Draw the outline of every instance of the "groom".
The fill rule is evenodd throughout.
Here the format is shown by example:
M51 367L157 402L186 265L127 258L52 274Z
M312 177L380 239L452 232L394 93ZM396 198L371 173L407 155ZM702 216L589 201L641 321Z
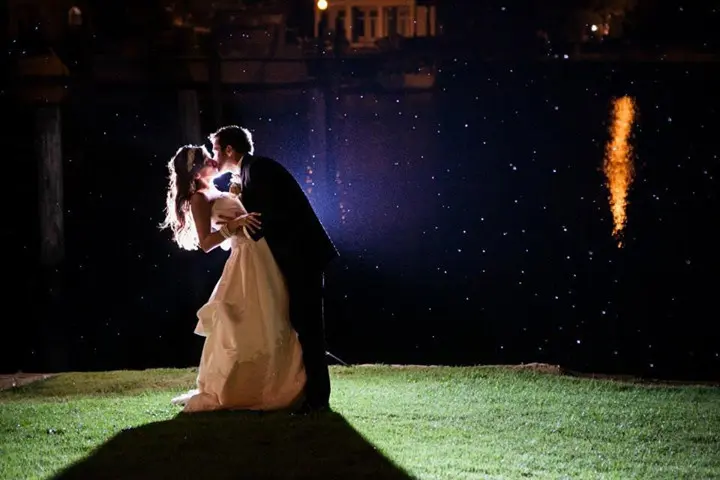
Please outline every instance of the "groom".
M300 186L291 174L281 165L273 159L253 155L254 149L251 133L246 129L233 125L223 127L209 136L221 172L231 171L234 175L232 188L239 188L243 205L248 211L261 213L261 228L254 233L245 233L255 241L265 238L287 283L290 302L290 320L297 333L302 347L307 379L304 404L300 410L306 412L327 410L329 406L330 382L325 347L323 309L323 272L331 260L338 256L337 251Z

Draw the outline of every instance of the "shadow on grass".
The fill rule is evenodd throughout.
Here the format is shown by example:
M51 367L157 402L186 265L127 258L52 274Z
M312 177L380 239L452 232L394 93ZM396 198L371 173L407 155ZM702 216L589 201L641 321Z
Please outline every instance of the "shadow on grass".
M362 478L404 480L413 478L385 457L340 415L333 412L304 417L281 413L217 412L219 413L180 414L173 419L144 425L122 431L84 458L52 478L56 480L85 479L180 479L358 479Z

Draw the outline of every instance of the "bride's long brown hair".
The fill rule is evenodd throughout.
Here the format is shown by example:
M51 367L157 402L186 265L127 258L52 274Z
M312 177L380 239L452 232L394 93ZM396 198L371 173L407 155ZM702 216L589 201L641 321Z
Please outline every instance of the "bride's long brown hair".
M200 246L193 218L190 209L190 200L196 189L196 181L194 177L197 167L202 165L207 152L204 147L192 145L181 146L168 164L168 186L165 209L165 220L160 224L160 229L171 229L173 236L173 241L181 248L187 250L196 250ZM194 163L189 165L189 154L192 150Z

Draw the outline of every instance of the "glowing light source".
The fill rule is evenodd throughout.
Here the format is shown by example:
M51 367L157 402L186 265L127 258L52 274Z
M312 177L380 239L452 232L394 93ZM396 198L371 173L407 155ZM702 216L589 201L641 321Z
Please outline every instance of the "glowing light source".
M597 25L593 24L591 27L591 31L596 32L598 29Z
M622 247L621 234L627 219L626 211L628 190L634 177L634 168L632 160L632 150L629 139L636 110L635 101L631 98L626 96L621 98L613 100L613 118L610 128L611 137L606 147L605 157L603 166L606 177L606 184L609 191L609 200L614 222L613 235L618 241L618 248Z
M327 0L318 0L317 3L317 5L318 9L322 10L326 10L328 8L328 4Z

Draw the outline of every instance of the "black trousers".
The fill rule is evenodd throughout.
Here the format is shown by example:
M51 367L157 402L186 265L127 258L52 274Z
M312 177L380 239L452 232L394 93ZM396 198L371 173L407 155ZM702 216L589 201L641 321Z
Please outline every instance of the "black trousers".
M323 297L323 273L309 273L288 276L288 287L290 299L290 320L293 327L296 331L303 351L303 359L307 377L305 392L306 402L309 407L320 408L328 405L331 390L329 372L326 357L326 348L324 326Z

